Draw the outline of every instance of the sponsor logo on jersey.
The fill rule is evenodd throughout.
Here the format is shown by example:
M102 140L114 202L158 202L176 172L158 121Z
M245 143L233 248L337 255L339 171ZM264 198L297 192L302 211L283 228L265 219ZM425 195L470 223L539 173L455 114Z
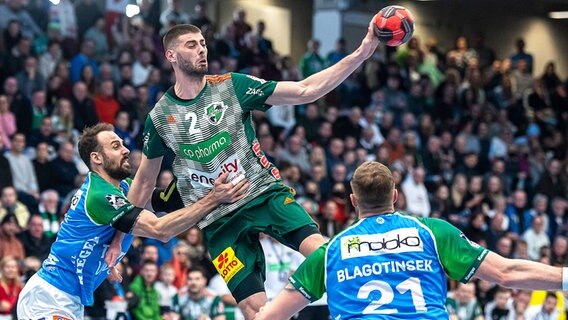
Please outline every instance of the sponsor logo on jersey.
M261 79L257 77L250 75L245 75L249 78L262 84L265 84L267 81L263 79Z
M233 155L219 165L214 172L206 172L195 170L196 169L187 168L187 176L194 187L212 187L215 179L225 172L229 172L229 180L233 179L233 178L239 174L245 174L245 171L236 155Z
M167 123L172 124L178 123L177 122L176 118L175 116L170 114L171 115L168 115L166 119L167 119Z
M117 210L126 204L126 200L122 197L114 194L109 194L105 196L105 197L110 205L116 210Z
M472 241L462 232L461 234L460 232L460 237L467 241L471 246L475 248L479 248L480 247L479 244L476 243Z
M212 103L205 107L205 117L211 125L218 125L221 121L227 108L227 107L222 101L220 102L216 102Z
M289 197L286 197L284 201L284 205L287 205L294 202L294 199Z
M150 134L151 133L147 132L143 135L143 148L147 153L148 149L148 144L150 136Z
M65 317L64 316L54 315L52 319L55 320L72 320L71 318Z
M267 169L270 168L271 164L270 162L261 150L260 144L256 141L252 144L252 150L255 155L259 159L260 163L263 167ZM279 170L275 167L271 168L270 172L276 179L280 179L281 178Z
M416 228L402 228L380 234L373 234L346 236L341 238L341 253L342 259L356 258L357 257L409 252L418 252L423 251L423 244Z
M74 195L71 200L70 207L70 209L75 210L78 204L83 192L83 190L79 189Z
M83 285L83 271L88 258L92 253L96 245L99 243L100 239L99 237L94 237L94 238L86 240L80 252L78 257L72 255L73 262L76 267L76 274L78 278L81 285Z
M260 89L252 88L249 87L246 92L245 94L248 95L257 95L261 97L264 96L264 92Z
M236 257L234 250L230 247L228 247L219 255L214 259L214 264L218 272L227 283L242 269L244 268L244 264Z
M209 139L196 144L180 144L179 149L180 155L188 159L201 163L205 163L209 162L215 158L219 153L228 147L231 143L231 137L228 132L224 131L225 132L221 132Z

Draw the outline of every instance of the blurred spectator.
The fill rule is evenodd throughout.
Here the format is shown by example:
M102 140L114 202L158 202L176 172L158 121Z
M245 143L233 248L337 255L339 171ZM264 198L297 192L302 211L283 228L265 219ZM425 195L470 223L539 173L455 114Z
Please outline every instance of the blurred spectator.
M13 319L11 315L15 314L15 310L19 295L23 287L20 277L18 266L18 260L11 256L5 256L0 261L0 319Z
M130 123L130 117L126 111L118 111L115 118L114 125L115 129L115 133L123 140L123 144L131 151L136 150L135 139L135 133L129 131Z
M97 3L95 3L95 0L79 0L75 2L75 12L77 24L77 28L78 34L81 39L86 31L91 27L95 25L98 19L103 16L101 9Z
M49 254L51 246L56 237L48 236L44 233L44 222L41 216L35 214L30 217L27 230L25 230L18 234L18 237L22 244L24 249L25 255L27 257L31 256L36 257L41 261L45 260Z
M491 320L515 319L514 317L515 311L512 302L511 295L511 289L499 287L496 292L493 300L486 305L485 310L485 320Z
M540 78L547 92L553 92L557 85L561 84L561 80L556 71L556 65L554 61L549 61L545 66L544 72L543 73Z
M18 224L18 220L14 214L6 214L0 222L0 259L3 259L4 257L11 256L19 261L25 258L25 254L24 249L22 244L20 240L16 237L21 230Z
M548 292L544 301L541 305L532 306L527 309L524 315L527 320L542 320L546 319L550 320L559 319L561 312L565 312L565 310L560 310L557 308L558 300L556 294L552 292Z
M73 144L69 142L66 142L61 144L58 151L58 155L52 162L52 168L54 171L54 189L58 192L60 197L64 197L71 191L74 189L74 182L75 178L79 173L74 161L74 148Z
M159 296L159 302L161 316L162 315L174 316L170 314L172 313L178 308L178 301L177 288L173 284L175 277L175 273L173 267L169 264L164 264L160 269L160 280L156 282L154 286L158 292Z
M18 201L17 193L14 187L8 186L1 189L0 202L1 205L0 210L0 220L10 215L14 215L17 220L19 228L26 229L28 224L28 220L30 216L30 212L25 205Z
M88 39L93 41L94 47L93 59L100 63L106 60L111 53L109 49L109 43L106 32L105 28L106 26L104 17L101 17L96 20L95 24L88 28L84 35L84 39Z
M59 27L63 41L64 54L66 58L71 58L76 52L76 48L78 43L78 30L77 17L75 13L75 9L71 0L60 0L60 2L56 4L50 4L49 12L48 12L50 19L50 23L57 23Z
M519 61L523 60L526 64L526 69L528 73L532 75L533 69L533 58L532 54L525 52L525 42L523 38L518 38L515 42L515 46L516 52L510 56L511 63L513 68L518 68Z
M407 177L402 184L402 190L406 196L408 213L418 216L425 217L429 216L431 208L427 190L424 184L425 172L422 167L416 167Z
M37 25L27 11L22 6L22 0L7 0L6 4L0 4L0 29L4 30L7 26L10 21L15 20L19 21L22 26L22 33L27 37L33 38L35 36L41 36L43 33L39 26Z
M36 158L32 161L34 169L35 174L37 178L38 186L40 192L53 188L54 182L54 172L52 168L52 164L50 160L51 156L50 147L47 142L41 142L37 144L35 155L36 153Z
M164 34L171 26L179 24L186 24L190 23L190 16L183 10L182 5L182 0L168 0L167 5L168 7L164 10L162 12L159 19L162 26L161 34Z
M16 119L13 113L10 111L8 97L5 95L0 95L0 140L2 140L2 145L8 149L12 148L11 147L11 143L10 138L17 130L16 123Z
M8 99L10 106L10 111L13 112L16 118L16 127L18 131L27 135L31 132L32 113L33 113L30 102L21 92L18 87L18 83L16 77L8 77L4 82L4 93Z
M89 65L92 69L95 76L98 75L99 71L97 62L94 60L95 48L95 42L90 39L84 39L81 45L81 51L72 58L70 62L70 80L74 83L78 82L81 78L81 74L83 69L85 65Z
M523 234L530 226L532 223L533 216L531 214L530 210L526 208L527 202L527 196L525 192L521 190L518 190L513 193L512 198L512 203L508 205L505 213L509 219L509 230L519 235Z
M43 77L44 79L48 79L55 73L57 64L61 61L62 57L62 53L61 44L56 41L50 41L48 44L48 50L39 57L38 66L39 72Z
M134 278L129 288L136 298L137 298L138 302L131 310L132 317L136 320L163 320L160 314L159 299L159 294L154 286L157 280L158 274L158 267L155 262L147 260L143 260L142 267L139 275Z
M204 25L206 25L213 26L214 24L212 20L207 16L207 1L199 1L195 4L194 9L194 14L190 19L190 23L201 29Z
M31 133L37 132L40 128L43 119L50 116L52 112L53 107L47 104L46 93L44 89L37 89L32 94L31 103L33 112L32 115L31 129Z
M73 85L73 96L71 97L71 101L73 106L73 110L74 128L78 130L78 131L82 131L84 127L91 126L98 122L98 116L95 110L94 102L92 98L88 95L87 88L84 82L78 82Z
M306 78L324 69L325 65L325 61L323 57L319 54L320 44L319 40L315 39L310 39L307 44L307 51L302 57L299 64L300 71L303 78Z
M551 203L551 212L549 224L549 229L548 234L551 239L553 239L557 236L568 236L568 218L566 215L566 210L568 207L566 200L562 198L554 198Z
M564 236L556 236L553 241L550 260L551 260L551 265L556 266L565 266L568 262L568 239Z
M536 187L539 193L545 194L548 198L552 199L556 197L564 197L567 195L567 191L565 177L560 174L561 164L558 159L550 159L547 165L546 170L542 176Z
M149 78L149 76L154 67L151 63L152 59L151 52L147 50L143 50L138 53L138 57L134 62L132 68L132 79L133 79L132 83L134 86L138 86L142 84L146 83Z
M327 58L327 64L328 66L336 64L338 62L348 55L347 48L347 44L345 39L344 38L340 38L336 41L335 45L335 49L328 53Z
M531 228L527 229L522 235L522 238L527 242L529 258L535 261L539 259L541 250L542 247L550 245L550 241L544 227L544 223L543 218L539 216L535 216L532 221Z
M184 242L179 242L173 249L172 265L174 269L175 279L173 283L178 290L185 286L187 282L187 275L189 271L192 266L192 262L190 260L190 247Z
M6 74L10 76L16 75L16 74L24 69L25 63L25 59L33 55L32 50L32 39L24 36L19 39L17 43L12 49L11 51L7 53L4 63L6 70Z
M42 90L46 87L46 79L43 75L38 68L38 62L36 57L32 56L25 57L23 70L22 70L14 75L18 81L18 86L23 94L29 99L32 99L32 93Z
M19 20L12 20L8 22L7 26L3 32L3 43L0 43L0 47L6 52L10 52L13 48L19 41L22 37L22 28L21 24Z
M224 309L224 305L220 296L214 295L206 289L207 280L205 272L202 268L191 268L188 274L187 286L183 288L180 291L179 299L181 316L185 319L199 319L204 318L214 320L225 320Z
M483 311L476 298L475 289L475 283L465 283L467 284L460 283L454 293L453 298L447 298L446 305L451 318L452 315L456 317L455 319L462 320L484 320Z
M303 145L300 137L296 135L291 135L286 144L287 148L280 153L279 158L280 163L285 162L291 164L296 165L301 168L301 169L304 174L309 174L310 170L308 155L307 151Z
M12 186L13 184L12 170L7 170L3 169L5 170L0 170L0 190L7 186ZM4 147L3 142L0 138L0 168L8 168L10 164L8 160L4 155Z
M39 212L43 222L43 229L44 233L47 237L54 238L57 234L60 228L60 218L58 212L59 201L59 197L58 193L54 190L49 189L41 192L41 198L40 202L38 206Z
M98 94L94 97L94 108L97 114L99 121L108 123L113 124L115 119L116 115L120 108L119 102L115 99L114 94L114 85L112 81L106 80L101 83L100 85Z
M57 136L57 140L60 142L65 141L70 141L73 137L78 135L74 129L74 120L73 107L70 100L65 98L60 98L57 102L51 118L53 124L53 128Z
M32 205L37 204L37 200L39 199L39 192L37 180L31 160L27 156L23 154L26 144L26 139L24 135L19 132L12 137L12 149L4 154L9 161L13 179L14 187L18 192L21 201L27 205Z

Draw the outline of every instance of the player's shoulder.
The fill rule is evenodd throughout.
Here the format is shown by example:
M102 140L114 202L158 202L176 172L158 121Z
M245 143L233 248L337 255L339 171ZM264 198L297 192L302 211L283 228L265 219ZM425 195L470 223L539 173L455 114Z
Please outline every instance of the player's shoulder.
M205 77L208 84L215 85L220 84L224 82L232 79L232 74L230 73L224 73L226 74L216 75L208 75Z

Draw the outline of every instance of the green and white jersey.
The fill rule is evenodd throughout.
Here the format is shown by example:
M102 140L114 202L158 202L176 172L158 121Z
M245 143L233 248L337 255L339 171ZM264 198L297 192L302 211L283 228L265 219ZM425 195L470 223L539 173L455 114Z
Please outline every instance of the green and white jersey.
M415 319L419 313L421 319L448 319L448 314L445 306L446 298L446 274L451 278L465 283L471 279L486 256L488 251L467 239L459 230L444 220L428 218L418 218L398 213L370 217L360 220L312 253L290 278L290 282L310 301L314 301L321 297L328 287L334 290L327 290L329 307L332 319L357 319L372 315L374 319Z
M245 174L251 186L248 196L234 203L219 206L198 223L199 228L204 228L219 218L239 208L280 180L280 174L277 168L267 160L256 138L251 111L256 110L265 111L270 107L265 104L266 99L272 94L276 86L276 82L263 80L252 76L235 73L216 76L207 76L205 88L193 100L183 100L176 96L172 87L167 91L148 115L145 126L143 153L150 159L163 156L169 148L175 153L173 172L177 179L177 187L185 206L190 205L206 195L211 189L216 178L224 172L230 172L229 180L239 173Z

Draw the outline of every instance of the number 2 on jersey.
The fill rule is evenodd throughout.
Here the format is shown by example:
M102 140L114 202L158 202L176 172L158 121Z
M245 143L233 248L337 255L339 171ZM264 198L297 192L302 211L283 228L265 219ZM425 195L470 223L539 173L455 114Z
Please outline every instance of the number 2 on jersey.
M362 314L391 314L398 313L397 308L388 308L380 309L381 307L390 303L394 300L394 293L392 287L386 282L378 280L373 280L364 284L358 291L357 298L362 299L368 299L371 292L378 291L382 294L378 300L374 300L363 310ZM415 277L410 277L396 286L395 289L401 294L403 294L410 290L412 299L416 312L422 313L427 311L426 304L424 298L423 292L421 288L420 279Z
M196 113L192 112L188 112L187 114L186 112L185 118L186 122L188 120L190 121L189 128L189 135L200 133L201 130L198 127L197 129L195 128L197 121L197 117Z

